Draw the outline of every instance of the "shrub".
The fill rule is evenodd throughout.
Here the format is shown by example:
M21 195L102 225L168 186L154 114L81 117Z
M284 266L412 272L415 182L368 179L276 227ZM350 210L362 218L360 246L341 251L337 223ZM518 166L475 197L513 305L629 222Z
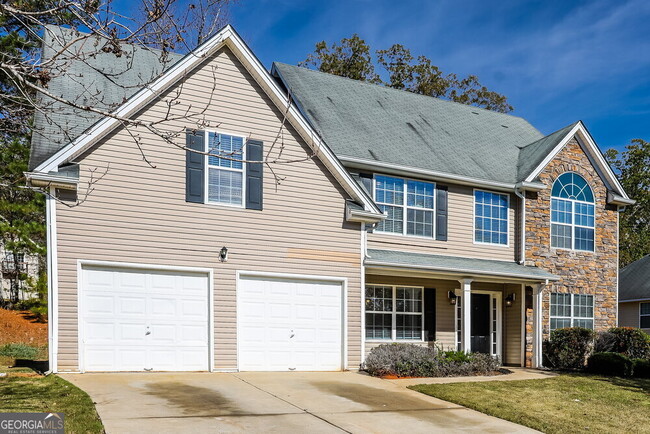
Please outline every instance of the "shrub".
M633 364L633 373L634 377L645 378L650 378L650 359L645 359L637 358L632 360Z
M430 348L411 344L403 344L395 343L393 344L384 344L372 349L366 359L362 368L370 374L374 376L393 375L406 376L410 376L416 366L423 366L435 358L435 350Z
M545 341L543 345L544 365L557 369L564 369L575 370L584 368L586 360L593 350L595 334L591 329L577 327L552 330L550 340Z
M633 361L621 353L607 352L598 352L589 357L587 365L588 371L592 373L611 376L621 376L619 377L631 376L633 371Z
M630 358L650 358L650 335L637 328L623 327L616 327L604 332L599 333L595 346L595 352L614 352L623 354Z
M396 375L402 377L408 376L421 377L461 376L476 375L490 375L499 369L499 360L486 354L474 353L468 354L461 351L438 351L434 349L411 344L397 344L385 344L372 349L361 368L373 376Z
M0 347L0 356L10 357L16 359L24 359L31 360L35 359L39 351L38 348L32 347L28 345L20 343L10 343Z

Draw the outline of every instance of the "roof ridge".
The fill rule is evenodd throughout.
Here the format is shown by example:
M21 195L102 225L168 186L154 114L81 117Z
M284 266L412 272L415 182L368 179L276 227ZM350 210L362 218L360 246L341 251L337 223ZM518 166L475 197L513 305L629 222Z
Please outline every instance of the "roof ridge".
M433 96L421 94L402 89L398 89L390 87L342 76L321 71L301 66L289 64L287 63L274 61L273 64L285 65L294 68L305 70L310 72L322 74L327 76L351 81L358 84L376 87L390 91L400 92L419 97L431 99L444 103L454 104L462 107L466 109L475 109L502 116L505 116L522 120L528 123L532 126L528 120L520 116L499 112L476 106L461 103Z

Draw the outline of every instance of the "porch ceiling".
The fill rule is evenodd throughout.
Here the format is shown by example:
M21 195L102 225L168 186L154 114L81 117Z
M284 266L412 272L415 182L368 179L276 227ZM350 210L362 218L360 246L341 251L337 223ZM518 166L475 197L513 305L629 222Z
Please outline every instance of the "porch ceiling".
M561 280L558 276L536 267L521 265L515 262L468 258L417 253L375 249L368 249L367 256L364 263L367 268L374 269L399 269L433 273L439 275L447 275L460 278L471 277L494 279L501 279L537 282Z

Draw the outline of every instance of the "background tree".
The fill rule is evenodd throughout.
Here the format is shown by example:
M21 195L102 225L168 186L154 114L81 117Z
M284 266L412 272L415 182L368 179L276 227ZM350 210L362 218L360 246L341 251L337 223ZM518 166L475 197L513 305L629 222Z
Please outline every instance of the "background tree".
M446 99L468 105L472 105L499 112L507 113L513 110L506 97L480 84L477 76L473 75L461 79L455 74L444 74L428 57L421 55L415 59L409 49L400 44L395 44L387 49L376 51L377 62L386 73L388 80L383 82L376 72L369 46L355 33L351 38L343 38L340 44L333 43L328 47L325 41L317 42L315 52L308 55L307 59L299 65L308 67L329 73L363 81L367 81L419 94Z
M633 139L621 154L615 149L608 150L606 154L608 160L614 169L624 189L632 199L636 200L636 204L626 207L625 211L620 214L619 240L620 250L619 258L620 266L623 267L650 253L650 143L641 139Z
M308 55L305 61L299 64L325 72L357 80L375 83L381 82L378 75L375 74L369 47L357 34L353 34L350 38L342 38L340 45L333 42L329 48L324 40L316 44L315 52Z

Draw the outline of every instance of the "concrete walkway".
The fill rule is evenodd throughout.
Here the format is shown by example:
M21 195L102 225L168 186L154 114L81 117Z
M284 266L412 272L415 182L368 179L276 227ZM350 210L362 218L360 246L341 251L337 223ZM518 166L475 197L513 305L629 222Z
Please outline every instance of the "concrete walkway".
M527 428L410 390L399 384L352 372L310 373L286 372L280 373L145 373L67 374L61 376L87 392L93 400L108 433L191 432L300 432L319 433L362 432L385 433L400 432L421 433L437 431L452 432L478 432L499 433L534 432Z
M512 373L510 374L490 376L447 377L425 378L412 378L384 380L405 387L421 384L438 384L457 383L472 382L495 381L533 380L551 378L559 375L549 371L516 367L507 367Z

